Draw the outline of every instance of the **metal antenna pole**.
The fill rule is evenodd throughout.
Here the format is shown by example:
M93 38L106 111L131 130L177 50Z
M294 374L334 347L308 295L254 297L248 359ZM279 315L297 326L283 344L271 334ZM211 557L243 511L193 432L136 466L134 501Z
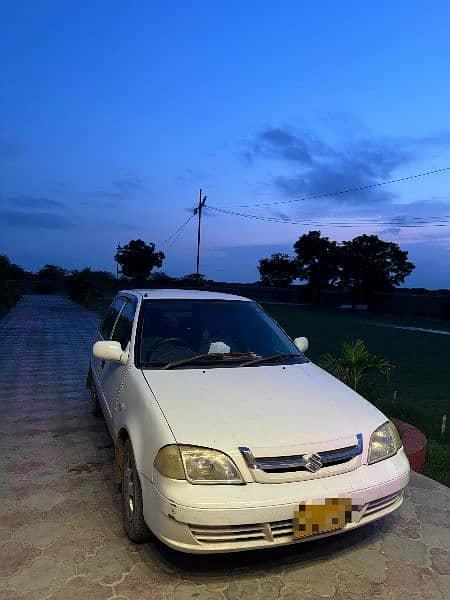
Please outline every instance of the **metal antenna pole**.
M198 214L198 221L197 244L197 249L196 270L196 274L197 280L199 277L200 253L201 229L201 218L202 210L205 204L207 198L206 196L202 198L202 189L200 189L199 194L199 202L198 207L194 210L194 214Z

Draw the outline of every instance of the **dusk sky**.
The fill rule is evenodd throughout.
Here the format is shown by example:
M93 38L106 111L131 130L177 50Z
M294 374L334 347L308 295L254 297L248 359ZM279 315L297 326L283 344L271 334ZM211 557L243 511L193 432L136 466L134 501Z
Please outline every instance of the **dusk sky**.
M292 252L293 241L312 228L338 241L367 232L400 243L417 267L405 284L435 288L450 287L450 171L349 193L332 193L450 167L450 6L444 2L258 2L55 1L3 1L0 6L0 252L31 271L51 262L69 269L89 267L114 271L114 246L139 237L167 252L163 270L174 276L195 271L195 219L176 236L170 237L189 217L201 186L208 197L202 232L202 273L215 280L256 281L258 259L278 250ZM273 219L256 220L218 212L211 207Z

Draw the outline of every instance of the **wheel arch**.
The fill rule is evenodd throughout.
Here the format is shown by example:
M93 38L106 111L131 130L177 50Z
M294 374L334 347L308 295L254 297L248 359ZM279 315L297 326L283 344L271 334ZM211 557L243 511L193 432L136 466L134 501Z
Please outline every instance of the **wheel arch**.
M89 367L86 379L86 383L85 385L87 389L92 389L93 383L93 378L92 367L90 364Z
M120 484L122 480L123 460L124 449L126 444L127 440L131 439L128 431L126 427L122 427L119 431L115 443L114 473L115 483Z

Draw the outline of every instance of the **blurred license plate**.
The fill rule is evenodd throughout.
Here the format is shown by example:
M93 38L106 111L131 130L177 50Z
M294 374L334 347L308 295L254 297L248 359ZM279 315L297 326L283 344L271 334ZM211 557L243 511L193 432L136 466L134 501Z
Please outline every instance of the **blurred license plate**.
M328 498L321 504L299 504L299 510L294 512L293 525L294 538L301 538L335 530L345 527L346 524L351 522L352 514L352 500L349 498Z

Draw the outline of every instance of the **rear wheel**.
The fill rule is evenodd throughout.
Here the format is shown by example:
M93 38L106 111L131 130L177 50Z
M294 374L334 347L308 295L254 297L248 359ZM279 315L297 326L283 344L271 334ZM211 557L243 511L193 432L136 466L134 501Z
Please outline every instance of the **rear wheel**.
M123 455L122 474L122 495L121 499L123 523L124 529L130 539L136 543L141 543L147 541L151 538L151 533L144 520L143 513L143 509L142 492L138 473L137 472L132 446L129 438L125 444Z

